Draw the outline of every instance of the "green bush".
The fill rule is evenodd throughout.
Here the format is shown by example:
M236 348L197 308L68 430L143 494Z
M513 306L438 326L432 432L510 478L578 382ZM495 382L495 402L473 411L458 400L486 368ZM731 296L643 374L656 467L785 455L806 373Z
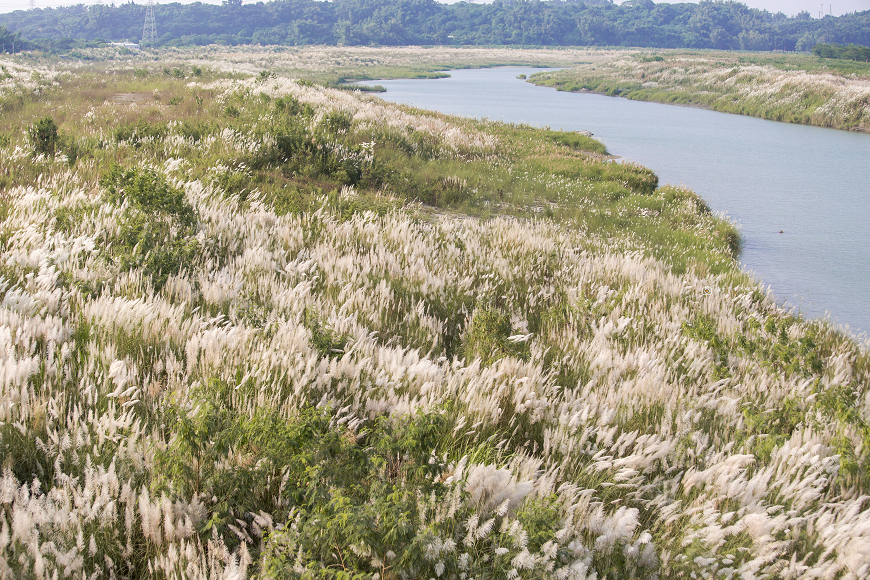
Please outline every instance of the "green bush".
M470 327L465 338L465 356L468 361L479 356L484 364L490 364L506 356L512 356L522 358L528 358L528 345L523 342L513 342L508 339L513 334L511 324L508 315L495 310L485 309L478 309L475 313Z
M322 321L315 311L309 308L305 310L303 318L303 324L308 328L311 333L311 345L324 357L333 359L339 358L344 354L348 339L346 335L338 334L326 325Z
M431 458L443 437L446 423L445 416L437 413L395 418L381 417L367 428L355 433L337 421L332 409L303 409L294 418L284 419L274 410L260 409L251 416L234 413L226 402L234 388L212 379L195 394L195 414L178 405L167 409L167 421L173 425L173 436L166 448L154 452L158 478L157 490L188 497L197 494L212 498L207 519L198 531L204 534L218 533L230 547L239 543L231 529L258 512L270 513L279 527L263 540L263 572L267 577L290 578L293 567L300 564L311 571L325 572L337 562L359 573L375 573L370 559L353 553L348 546L364 543L376 550L384 561L389 550L398 555L394 558L408 568L421 565L421 548L415 538L420 522L417 493L443 495L448 490L436 477L444 467ZM261 545L252 545L255 554Z
M123 125L119 127L115 130L115 138L117 142L127 141L138 147L144 139L163 139L166 135L168 130L166 123L160 123L150 124L146 121L141 119L136 122Z
M48 117L41 118L29 128L28 132L32 147L36 155L54 156L58 150L60 145L60 136L58 127L52 118Z
M290 430L298 430L299 435L282 442L281 448L297 450L285 493L294 498L294 508L286 525L270 534L264 542L262 575L267 578L370 578L391 569L418 577L432 577L435 566L424 557L427 536L419 534L421 519L420 499L443 500L449 489L436 477L444 466L433 460L432 453L444 436L444 415L430 414L399 418L380 418L359 438L337 426L329 427L325 414L308 412ZM386 577L399 577L390 572Z
M42 117L28 129L28 133L34 155L44 155L48 157L53 157L59 153L65 154L70 165L74 165L78 158L86 152L87 147L83 146L72 137L61 132L53 119L49 117Z
M556 143L578 150L596 153L603 155L608 155L608 151L603 143L589 136L582 133L570 131L546 131L545 135Z
M196 232L197 216L194 208L187 203L183 191L170 185L165 177L153 170L136 168L126 169L116 165L112 167L100 181L108 201L116 205L122 205L125 201L129 204L120 218L120 228L116 258L123 271L141 267L150 278L154 289L160 290L170 275L179 271L197 255L198 244L193 237Z

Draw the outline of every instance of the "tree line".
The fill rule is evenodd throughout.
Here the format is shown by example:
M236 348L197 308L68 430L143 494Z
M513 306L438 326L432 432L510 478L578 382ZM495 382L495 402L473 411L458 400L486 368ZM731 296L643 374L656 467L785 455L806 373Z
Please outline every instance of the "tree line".
M651 0L628 0L617 6L612 0L539 1L535 0L498 0L492 4L440 4L432 0L278 0L245 4L240 0L226 0L223 5L170 3L155 6L159 45L256 44L432 45L621 46L677 48L808 51L818 44L870 44L870 11L816 19L806 12L791 17L750 8L740 2L716 0L677 4L656 3ZM0 26L47 49L73 48L76 44L141 39L146 5L131 2L122 4L78 6L38 9L0 14Z
M825 58L870 62L870 47L851 44L846 46L835 44L828 44L820 43L813 47L812 52L817 56Z
M10 31L4 26L0 25L0 54L5 53L14 53L33 48L32 44L22 39L20 33L14 33Z

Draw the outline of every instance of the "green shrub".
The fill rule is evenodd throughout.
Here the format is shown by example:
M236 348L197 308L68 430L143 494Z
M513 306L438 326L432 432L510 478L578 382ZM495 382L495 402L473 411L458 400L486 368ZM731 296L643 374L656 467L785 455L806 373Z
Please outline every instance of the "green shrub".
M145 139L163 139L166 135L168 130L166 123L159 123L151 124L144 120L140 119L134 123L129 123L118 127L115 131L115 138L117 142L127 141L137 146Z
M513 356L521 358L528 358L528 346L523 342L513 342L509 339L513 333L508 315L498 311L489 309L478 309L475 313L465 339L465 356L468 361L479 356L484 364L490 364L506 356Z
M65 154L70 165L74 165L79 157L85 153L86 148L72 137L61 133L53 119L49 117L43 117L29 127L28 132L34 155L44 155L52 158L59 153Z
M309 308L304 311L303 323L311 333L311 345L324 357L333 359L339 358L344 354L348 339L347 335L342 335L338 334L326 325L322 321L315 311Z
M180 135L195 142L199 141L205 136L212 132L212 127L207 121L191 121L185 120L175 126L175 131Z
M322 130L328 133L338 133L340 134L349 132L352 127L353 123L352 117L348 114L340 111L331 111L325 116L321 122L321 126Z
M314 111L310 104L303 104L297 99L291 95L286 96L275 99L274 105L276 112L285 113L292 116L301 115L305 117L313 117Z
M170 185L164 176L153 170L136 168L125 169L117 165L113 165L100 181L100 185L105 188L109 201L118 205L126 200L134 207L147 214L160 214L170 216L186 229L192 228L196 221L195 211L186 201L183 191Z
M151 279L152 286L158 290L162 288L169 276L179 271L197 255L198 244L193 237L196 231L197 216L195 210L186 202L183 191L170 185L164 176L152 170L135 168L124 169L117 165L112 167L100 181L108 201L119 206L125 201L129 204L120 218L119 246L115 255L123 271L141 267Z
M579 132L567 131L548 131L544 134L554 142L574 149L596 153L603 155L609 154L604 144L592 137Z
M444 467L431 459L443 437L446 421L443 414L433 414L377 419L369 428L355 433L336 421L332 409L303 409L288 421L272 409L260 409L250 416L232 411L227 402L234 387L211 379L195 393L195 413L174 404L166 413L167 424L172 424L174 433L167 447L155 450L157 489L186 497L200 493L212 498L207 519L198 531L219 534L231 547L239 542L230 529L259 511L271 514L278 524L288 523L264 538L263 572L270 577L285 577L295 561L313 569L326 569L343 553L345 566L360 572L374 572L370 559L354 555L347 547L362 542L377 549L382 558L391 549L407 566L418 562L421 548L413 542L419 525L418 492L442 494L447 490L435 477Z
M54 156L59 148L60 142L60 136L58 127L52 118L48 117L41 118L29 128L28 132L31 144L36 155Z
M442 500L449 490L436 477L442 468L431 456L445 434L443 415L429 414L395 419L381 418L359 438L336 427L329 428L323 414L307 413L295 427L303 437L288 438L282 447L297 450L296 469L289 472L287 495L294 498L295 508L285 526L271 533L264 542L262 575L267 578L371 578L374 573L382 574L391 569L417 577L431 577L435 564L424 557L426 536L418 533L421 523L420 499ZM353 550L351 546L365 546L367 550ZM443 527L456 525L448 520Z

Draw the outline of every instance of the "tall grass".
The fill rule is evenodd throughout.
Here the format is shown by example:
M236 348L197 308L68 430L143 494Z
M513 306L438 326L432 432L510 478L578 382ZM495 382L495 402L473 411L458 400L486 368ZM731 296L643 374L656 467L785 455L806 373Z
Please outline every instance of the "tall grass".
M540 73L532 77L532 82L569 91L585 90L632 99L703 106L717 111L754 116L772 120L851 130L870 131L868 96L870 92L870 67L863 63L837 63L805 55L706 52L660 51L653 57L626 52L605 62L598 62L555 73Z
M132 70L110 77L72 72L3 118L11 136L0 153L0 323L0 577L18 577L652 578L862 577L868 570L869 361L867 349L825 322L798 319L775 304L735 263L735 231L689 190L661 185L650 170L609 160L596 142L527 127L459 119L387 104L375 98L275 77L223 78L211 71L181 83L173 74L145 78ZM76 159L39 154L26 129L46 116L83 151ZM97 100L69 88L92 87Z

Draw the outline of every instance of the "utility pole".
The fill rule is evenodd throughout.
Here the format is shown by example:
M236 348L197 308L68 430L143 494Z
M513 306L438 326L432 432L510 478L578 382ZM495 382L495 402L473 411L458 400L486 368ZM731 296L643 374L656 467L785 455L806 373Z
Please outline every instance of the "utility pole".
M157 38L156 27L156 23L154 13L154 0L148 0L146 6L146 15L143 29L142 44L155 42Z

